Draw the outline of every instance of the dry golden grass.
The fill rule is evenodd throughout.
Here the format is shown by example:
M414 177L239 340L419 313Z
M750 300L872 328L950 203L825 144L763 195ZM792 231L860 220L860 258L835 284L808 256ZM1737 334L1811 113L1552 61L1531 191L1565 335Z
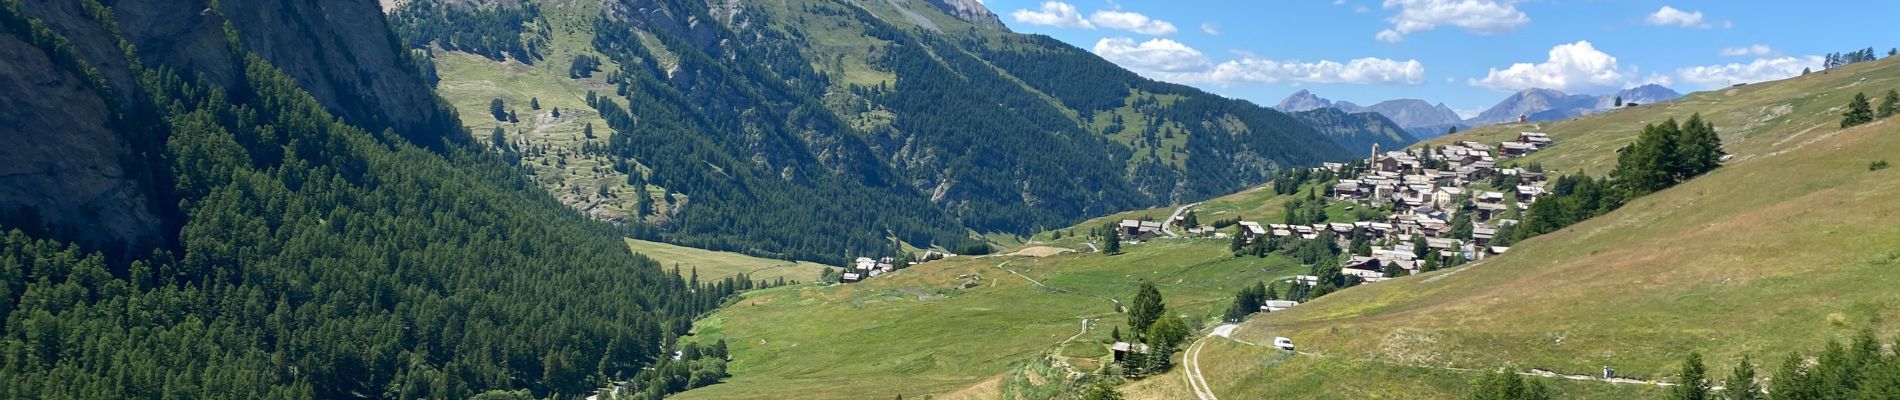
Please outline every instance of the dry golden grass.
M1483 368L1511 365L1584 374L1608 364L1631 376L1667 377L1687 351L1701 350L1720 371L1739 356L1777 357L1789 351L1817 349L1824 341L1869 326L1890 333L1900 312L1900 276L1889 258L1900 252L1900 200L1900 175L1892 170L1869 172L1867 164L1881 158L1900 158L1900 122L1884 121L1854 129L1813 132L1816 141L1803 146L1792 142L1671 189L1638 200L1613 213L1517 245L1510 254L1464 268L1352 289L1250 323L1252 338L1286 335L1319 352L1384 359L1419 358L1449 365Z

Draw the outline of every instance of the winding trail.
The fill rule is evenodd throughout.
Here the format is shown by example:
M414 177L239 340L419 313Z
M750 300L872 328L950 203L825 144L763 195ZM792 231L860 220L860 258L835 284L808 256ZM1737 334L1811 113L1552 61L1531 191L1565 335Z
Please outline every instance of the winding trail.
M1183 376L1198 400L1218 400L1203 374L1199 362L1199 355L1208 340L1217 337L1252 346L1261 345L1233 338L1232 336L1239 326L1235 324L1225 324L1216 327L1206 336L1196 341L1183 353ZM1565 374L1543 369L1532 369L1528 371L1514 371L1519 375L1529 377L1600 382L1614 384L1635 384L1662 387L1674 387L1675 383L1614 377L1606 378L1598 376L1578 374ZM1486 370L1445 366L1416 365L1372 359L1363 359L1359 361L1374 362L1393 365L1471 373L1486 373ZM1319 353L1305 352L1295 352L1296 355L1327 358L1332 356ZM1724 390L1719 384L1710 388L1716 391Z
M1193 390L1197 399L1204 400L1218 400L1216 396L1207 382L1198 363L1200 353L1204 348L1208 338L1220 337L1231 339L1230 335L1239 327L1234 324L1225 324L1215 328L1206 336L1196 341L1184 352L1183 361L1183 368L1184 376L1191 390Z

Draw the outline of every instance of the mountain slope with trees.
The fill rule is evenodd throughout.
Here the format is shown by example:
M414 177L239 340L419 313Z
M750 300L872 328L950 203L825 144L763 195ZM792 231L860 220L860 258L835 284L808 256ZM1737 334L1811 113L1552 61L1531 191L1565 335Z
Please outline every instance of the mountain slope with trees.
M721 304L730 294L762 285L742 277L705 283L686 279L626 250L621 227L594 222L560 205L498 156L471 142L426 84L417 63L377 18L377 4L369 1L202 2L186 0L36 2L0 1L0 52L15 62L0 70L0 94L25 110L57 109L76 120L104 121L79 132L99 139L41 143L49 154L85 156L126 150L122 168L150 173L127 176L166 223L142 229L159 239L120 247L63 234L112 220L11 219L0 242L0 391L8 398L466 398L490 391L514 391L533 396L579 397L610 380L624 381L633 392L652 397L710 383L724 376L724 345L681 340L692 320ZM84 204L62 204L26 216L80 212ZM18 85L29 78L51 85Z
M502 125L503 154L582 154L599 159L625 180L578 192L631 193L665 190L665 207L635 207L644 237L712 249L832 262L863 254L889 254L913 248L956 248L990 233L1026 234L1094 215L1210 197L1264 180L1277 170L1344 158L1348 153L1319 133L1287 115L1183 86L1150 81L1058 40L1007 32L976 1L852 2L838 1L734 2L715 7L694 1L536 2L550 31L548 54L569 54L540 62L598 64L599 71L583 77L566 66L530 68L572 83L560 83L603 121L598 139L542 144L533 141L541 123L465 120L478 133ZM405 36L412 45L438 51L425 36ZM444 87L464 87L457 76L444 76ZM487 104L467 99L451 98L457 104ZM625 196L620 201L632 203L649 196ZM464 116L487 112L463 108Z

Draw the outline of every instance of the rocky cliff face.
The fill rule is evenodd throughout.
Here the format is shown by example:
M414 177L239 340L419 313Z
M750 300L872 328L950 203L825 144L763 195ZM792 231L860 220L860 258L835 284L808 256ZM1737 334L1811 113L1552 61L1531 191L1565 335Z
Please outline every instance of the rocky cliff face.
M132 70L118 45L121 37L138 48L145 65L167 67L184 77L201 77L218 84L231 84L242 59L230 50L224 28L228 22L245 48L291 74L327 108L353 124L376 131L392 129L410 141L429 147L465 139L447 108L439 106L430 86L419 76L392 34L379 26L384 22L376 0L223 1L221 9L213 9L203 0L122 0L108 3L118 30L117 35L86 13L79 1L25 1L20 11L40 21L67 40L76 54L105 78L106 92L94 91L68 69L54 64L45 52L14 35L6 35L0 43L0 101L0 140L8 144L0 147L0 211L9 225L43 224L55 237L93 245L125 244L137 247L158 244L175 233L165 228L167 217L176 206L167 197L166 166L152 155L162 152L163 135L114 125L114 104L122 108L140 97Z
M999 17L988 9L978 0L924 0L946 13L977 25L992 28L1006 29Z
M134 156L130 144L115 132L105 116L112 114L106 102L76 74L61 68L36 47L13 36L0 36L0 57L9 61L0 65L0 113L0 169L0 221L8 229L23 229L41 234L84 242L95 248L115 252L161 244L163 221L141 180L128 170L137 167L126 162Z

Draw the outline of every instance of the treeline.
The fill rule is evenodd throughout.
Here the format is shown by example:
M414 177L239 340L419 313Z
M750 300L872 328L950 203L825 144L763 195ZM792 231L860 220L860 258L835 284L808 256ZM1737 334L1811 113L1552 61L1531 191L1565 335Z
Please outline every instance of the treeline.
M1856 63L1874 61L1879 58L1872 47L1864 49L1841 53L1829 53L1824 58L1824 69L1832 69ZM1887 55L1892 56L1896 54L1896 50L1890 50Z
M498 61L510 59L526 64L538 62L546 48L550 29L542 18L539 7L533 0L522 0L516 5L497 4L490 7L451 4L442 0L411 0L389 12L387 18L392 29L408 43L419 48L426 48L433 44L447 50L473 53Z
M1618 163L1607 178L1600 179L1581 174L1558 177L1529 208L1520 226L1514 228L1512 242L1555 231L1584 220L1615 210L1635 198L1667 188L1717 169L1726 155L1713 125L1696 114L1679 125L1673 118L1661 124L1646 126L1634 143L1618 150Z
M173 239L176 244L119 264L75 247L11 232L0 241L0 398L464 398L491 390L527 389L535 396L579 397L611 380L629 380L635 390L662 394L680 389L660 382L707 382L714 367L669 368L667 361L694 319L722 304L732 293L762 284L746 281L689 282L630 252L619 239L626 231L590 220L561 205L511 167L485 152L452 143L438 152L413 145L396 132L367 133L326 112L295 80L253 54L228 71L236 82L230 89L195 82L161 67L130 66L139 96L120 106L125 126L151 126L168 140L156 150L184 221ZM15 0L6 0L7 21L25 20ZM228 44L235 54L248 54L233 34ZM94 14L101 26L116 26L106 12ZM136 49L120 41L129 59L138 60Z
M1687 356L1677 377L1677 386L1672 387L1669 399L1774 399L1778 400L1889 399L1900 398L1900 356L1890 351L1893 343L1882 344L1870 330L1862 330L1848 346L1832 339L1820 353L1811 355L1798 352L1790 353L1774 372L1772 379L1761 378L1749 358L1743 357L1726 377L1720 381L1707 371L1700 354L1693 352ZM1721 389L1713 388L1719 382Z

